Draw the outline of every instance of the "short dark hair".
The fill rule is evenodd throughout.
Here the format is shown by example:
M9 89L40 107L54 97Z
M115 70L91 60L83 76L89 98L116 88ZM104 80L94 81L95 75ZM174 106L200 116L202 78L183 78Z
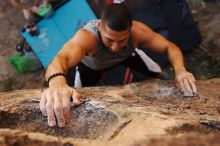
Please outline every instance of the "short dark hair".
M104 26L106 25L112 29L118 31L123 31L127 29L130 29L132 24L132 16L130 10L123 4L108 4L104 9L102 12L101 17L102 23Z

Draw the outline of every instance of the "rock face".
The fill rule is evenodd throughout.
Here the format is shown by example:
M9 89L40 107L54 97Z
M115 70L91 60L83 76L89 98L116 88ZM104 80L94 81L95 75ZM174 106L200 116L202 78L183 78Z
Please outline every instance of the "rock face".
M203 81L198 81L197 83L199 94L193 97L184 97L174 85L174 82L170 81L150 80L146 82L136 83L124 86L94 87L77 89L81 94L81 104L77 106L71 105L71 121L63 128L56 127L50 128L47 124L47 118L42 115L38 105L38 101L41 90L24 90L7 93L0 93L0 145L5 145L9 146L16 145L44 145L64 145L62 146L75 145L83 146L92 145L96 146L107 145L136 145L141 146L154 145L179 145L183 146L188 145L219 145L220 141L220 95L219 91L220 83L220 78Z

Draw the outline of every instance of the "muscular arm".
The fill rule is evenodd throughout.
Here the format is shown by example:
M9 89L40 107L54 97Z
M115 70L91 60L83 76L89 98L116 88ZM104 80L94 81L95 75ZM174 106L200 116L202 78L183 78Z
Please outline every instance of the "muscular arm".
M52 127L57 124L56 123L56 119L57 119L59 127L63 127L68 121L69 117L70 103L70 98L72 97L75 104L79 104L79 96L76 90L68 86L67 83L66 79L62 76L58 76L53 78L52 78L49 83L49 88L48 88L41 94L40 107L41 111L44 115L48 117L48 125ZM45 77L47 79L53 74L62 72L65 73L67 72L69 68L75 66L82 59L85 54L93 51L96 47L98 43L97 39L94 35L89 32L85 30L79 30L76 34L71 40L67 42L58 54L50 64L47 69Z
M83 58L85 54L91 52L95 49L98 42L98 41L94 35L89 32L88 32L85 30L79 30L74 37L65 44L61 50L54 59L48 67L46 73L45 78L48 79L48 77L55 73L62 72L66 73L68 70L70 68L74 66L79 63L82 58ZM57 79L57 81L62 80L64 79ZM85 43L85 39L86 41L88 43Z
M183 91L185 95L192 95L193 92L196 93L196 88L195 83L194 85L195 80L192 74L186 71L184 65L183 56L179 48L173 43L169 41L157 33L154 32L149 28L145 25L139 22L134 21L133 25L133 29L132 31L134 35L134 39L138 42L135 43L145 45L145 46L153 51L161 53L166 53L170 62L172 65L174 69L177 83L177 86Z
M175 71L176 72L177 72L183 68L184 68L183 58L182 54L180 50L176 45L171 42L167 40L159 34L154 32L144 24L138 22L134 22L134 25L139 26L134 30L137 38L134 38L138 40L138 43L142 44L148 48L155 52L162 53L166 53L168 57L168 58L172 65Z

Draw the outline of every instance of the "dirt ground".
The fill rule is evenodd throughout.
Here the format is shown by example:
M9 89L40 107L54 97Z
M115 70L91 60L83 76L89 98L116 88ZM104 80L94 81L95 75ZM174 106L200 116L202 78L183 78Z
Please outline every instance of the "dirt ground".
M17 53L15 49L16 44L17 44L21 37L19 32L25 23L25 21L23 17L22 11L15 8L11 5L10 0L1 0L0 3L0 56L0 71L1 69L0 78L0 91L7 91L19 89L30 88L42 88L43 86L43 77L44 71L42 70L38 72L31 73L25 74L16 74L14 70L8 60L8 57L16 54Z
M186 65L189 70L195 74L196 78L201 79L216 77L220 77L220 32L220 1L217 1L209 3L201 3L201 0L189 0L191 10L200 29L203 37L203 41L202 45L198 48L194 49L186 58ZM20 38L19 30L25 23L21 10L16 9L11 5L9 0L1 0L0 3L0 40L0 91L9 91L18 89L37 88L43 88L44 71L42 70L32 73L22 74L20 75L16 74L9 62L8 57L13 55L17 53L15 50L15 46ZM167 68L168 72L170 72L171 68Z

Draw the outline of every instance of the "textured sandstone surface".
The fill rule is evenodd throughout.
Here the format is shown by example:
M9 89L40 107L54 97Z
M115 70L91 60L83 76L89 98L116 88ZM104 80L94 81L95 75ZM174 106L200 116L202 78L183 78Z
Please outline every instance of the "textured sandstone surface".
M61 145L65 146L72 145L77 146L96 145L138 145L142 146L153 145L183 145L218 145L220 142L220 95L219 91L220 85L220 79L217 78L209 80L203 80L197 81L198 89L198 94L193 97L184 97L176 87L173 81L148 80L147 82L136 83L124 86L94 87L77 89L81 94L81 104L77 106L71 105L71 121L63 128L56 127L50 128L47 124L47 118L42 115L39 108L37 98L38 100L42 90L22 90L5 93L0 93L0 145L31 145Z

